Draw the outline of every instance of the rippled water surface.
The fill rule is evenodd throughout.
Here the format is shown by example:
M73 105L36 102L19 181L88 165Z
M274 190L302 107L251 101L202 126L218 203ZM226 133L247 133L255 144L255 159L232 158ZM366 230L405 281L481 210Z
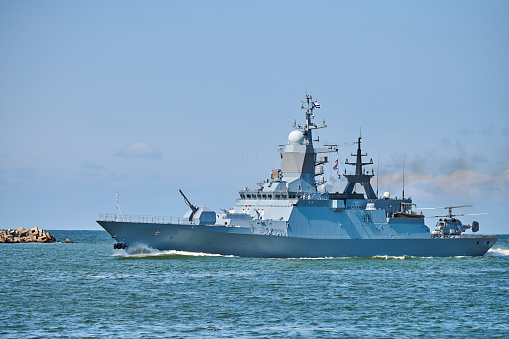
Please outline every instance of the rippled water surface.
M74 244L0 244L2 261L0 283L0 336L8 338L41 337L103 337L113 335L120 337L165 337L208 338L267 337L273 338L302 337L324 338L339 337L509 337L509 236L502 236L494 248L483 257L430 258L390 257L332 259L257 259L156 251L146 248L130 249L131 253L113 249L113 241L105 231L51 231L58 240L71 239L79 242Z

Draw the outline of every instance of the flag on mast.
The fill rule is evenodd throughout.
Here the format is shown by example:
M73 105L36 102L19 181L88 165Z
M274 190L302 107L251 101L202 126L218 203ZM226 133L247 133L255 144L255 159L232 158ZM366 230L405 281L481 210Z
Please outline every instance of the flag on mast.
M338 170L338 157L335 161L335 163L333 167L334 170Z

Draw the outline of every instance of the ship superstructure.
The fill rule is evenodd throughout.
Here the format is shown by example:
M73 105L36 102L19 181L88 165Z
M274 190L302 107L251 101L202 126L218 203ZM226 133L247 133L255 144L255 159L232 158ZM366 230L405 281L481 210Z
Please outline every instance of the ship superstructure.
M281 149L281 169L272 170L270 177L253 188L246 187L240 191L236 205L223 213L217 213L204 206L193 206L184 195L185 201L191 209L182 219L166 221L141 220L104 216L97 222L118 241L114 248L123 248L139 243L161 250L175 250L255 257L329 257L389 255L436 256L482 255L497 241L497 236L464 236L461 232L433 238L423 216L412 211L412 200L392 198L386 192L380 200L369 182L375 173L364 170L364 166L373 164L372 160L363 163L360 136L358 140L354 163L344 162L355 167L355 174L345 174L347 183L343 192L329 193L326 188L323 165L329 162L328 154L338 152L337 145L313 146L313 130L326 127L325 121L319 127L314 123L315 111L321 106L308 94L301 107L306 111L304 125L294 123L294 130L289 134L287 143ZM356 192L356 186L363 187L364 194Z

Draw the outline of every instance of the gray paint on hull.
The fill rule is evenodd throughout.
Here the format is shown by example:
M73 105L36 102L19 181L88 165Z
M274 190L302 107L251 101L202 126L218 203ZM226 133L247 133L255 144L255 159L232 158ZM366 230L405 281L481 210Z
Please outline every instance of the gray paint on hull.
M290 258L349 257L398 256L437 257L460 256L482 256L497 242L497 236L465 236L454 238L398 239L314 239L252 234L249 228L208 226L198 226L163 224L115 222L97 221L100 225L119 241L124 242L129 246L133 246L138 243L160 250L171 250L251 257Z

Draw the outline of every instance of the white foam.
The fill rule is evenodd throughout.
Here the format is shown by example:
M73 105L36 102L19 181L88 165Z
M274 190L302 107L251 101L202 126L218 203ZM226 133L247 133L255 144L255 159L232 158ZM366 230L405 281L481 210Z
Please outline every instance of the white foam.
M233 257L235 256L196 252L181 251L171 250L163 251L156 249L150 247L144 244L138 244L121 250L117 250L112 256L127 257L140 257L163 256L173 255L176 256L184 256L207 257Z
M486 254L486 256L509 256L509 249L499 248L491 248Z
M194 252L180 251L171 250L167 251L161 252L166 255L178 255L187 256L210 257L235 257L232 255L224 255L207 253L199 252Z
M339 259L349 259L346 257L315 257L317 258L309 257L300 257L298 258L285 258L283 259L296 260L322 260ZM269 258L272 259L282 259L280 258Z
M411 257L403 256L393 256L383 255L379 255L371 257L374 258L381 259L394 260L404 260Z

